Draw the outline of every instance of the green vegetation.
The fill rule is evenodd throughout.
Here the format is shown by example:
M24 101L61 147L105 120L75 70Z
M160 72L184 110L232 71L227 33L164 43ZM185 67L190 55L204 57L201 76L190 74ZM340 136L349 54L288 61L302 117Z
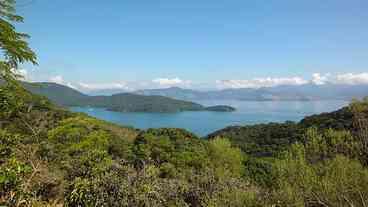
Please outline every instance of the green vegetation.
M248 133L247 142L256 144L243 144L241 139L235 140L222 138L202 139L182 129L151 129L144 131L118 126L81 114L73 113L59 109L42 98L29 94L33 99L27 102L20 108L21 114L2 113L2 126L0 133L0 205L13 206L189 206L365 206L368 198L368 175L366 149L366 131L362 124L367 114L368 101L354 102L347 110L354 114L351 121L353 128L343 130L325 129L313 127L303 129L295 123L246 126L242 131ZM2 96L2 107L12 98L23 99L23 95L13 94L13 96ZM260 131L268 138L260 142L255 142ZM28 112L29 104L33 106ZM228 128L228 135L232 135Z
M80 114L69 113L50 108L45 111L66 114L57 116L51 121L56 123L54 127L33 126L29 129L16 117L8 117L9 123L4 125L0 131L1 139L1 145L0 204L6 205L41 206L62 204L68 206L93 206L97 205L118 206L176 206L221 205L233 202L235 194L243 199L238 201L240 207L243 202L253 202L255 192L249 191L246 183L242 181L243 169L243 156L240 150L233 148L229 142L225 140L204 141L190 133L179 129L162 129L142 131L120 127ZM43 115L38 108L33 108L35 118ZM21 128L25 130L14 131L14 128Z
M254 156L262 157L269 156L275 156L279 152L285 150L290 144L301 140L303 132L299 125L293 122L288 122L284 123L280 123L260 124L248 126L231 126L213 133L208 136L208 139L212 139L218 137L225 137L231 140L232 143L239 147L245 152Z
M192 102L177 100L161 96L144 96L126 93L124 94L119 94L113 95L107 98L105 97L95 97L88 100L88 105L99 107L105 107L104 105L96 104L94 103L101 103L105 101L107 102L107 106L108 110L126 112L170 112L193 111L198 111L203 110L203 106ZM95 101L99 99L102 101Z
M306 117L297 123L289 121L282 123L277 123L259 124L248 126L231 126L212 133L206 138L211 139L217 137L226 137L234 144L242 149L242 151L257 157L270 157L275 156L295 142L305 142L304 135L307 130L312 127L317 127L319 130L332 129L340 131L343 130L348 130L355 134L357 133L356 118L357 114L368 114L368 110L360 109L359 112L353 108L360 108L363 102L353 101L350 107L345 107L339 110L329 113L324 113L317 115ZM360 120L364 120L368 117L360 117ZM366 123L360 123L361 127Z
M16 65L25 61L34 61L24 42L15 33L1 33L0 45L7 57L1 63L1 77L5 82L0 88L0 206L7 206L153 206L191 206L195 207L216 206L305 206L309 207L332 206L350 206L365 207L368 203L368 98L361 101L356 100L348 107L336 112L307 118L299 123L269 124L226 129L221 135L228 135L228 138L212 137L208 139L202 139L182 129L152 129L144 131L118 126L80 114L68 112L53 105L46 99L30 93L21 87L16 78ZM8 0L0 3L2 9L1 18L2 24L8 23L4 19L17 20L12 6L14 1Z

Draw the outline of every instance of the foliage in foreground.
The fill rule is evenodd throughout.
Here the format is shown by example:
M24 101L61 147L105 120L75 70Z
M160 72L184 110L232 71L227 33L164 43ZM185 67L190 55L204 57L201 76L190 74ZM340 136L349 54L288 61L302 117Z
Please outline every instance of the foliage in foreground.
M18 84L16 71L18 64L29 61L35 63L36 58L24 40L26 35L16 32L11 23L23 20L14 13L14 0L5 0L0 2L0 46L5 56L0 62L0 79L5 81L0 90L0 205L11 206L171 206L304 206L312 207L327 206L367 206L368 202L368 124L367 120L368 108L368 100L356 101L340 112L314 116L301 122L303 128L290 122L285 125L260 125L247 128L244 134L229 130L229 134L235 134L238 139L231 141L217 137L211 140L200 139L192 134L180 129L154 129L143 131L117 126L80 114L73 114L55 107L45 99L30 94ZM266 135L259 143L256 139L260 133ZM263 157L265 151L268 157Z
M364 129L354 131L310 128L304 132L301 141L287 146L276 156L262 158L240 150L226 139L220 138L209 140L198 138L193 134L181 129L152 129L144 131L121 127L80 114L66 113L41 102L38 107L33 108L31 113L19 114L13 117L2 118L2 120L12 120L10 124L4 124L0 132L0 204L11 206L44 206L48 205L83 206L273 206L366 206L368 198L368 173L366 165ZM59 114L42 120L53 124L31 124L28 129L23 121L40 119L46 112ZM363 113L367 102L359 102L352 106L363 107ZM22 119L25 114L32 117Z
M354 140L352 144L349 139L342 141L340 138L347 132L335 132L329 131L326 133L333 133L337 136L332 138L332 142L328 143L324 141L316 146L316 142L320 141L319 135L313 132L313 136L309 137L310 141L307 145L295 144L275 162L275 169L274 171L276 179L274 193L275 198L281 206L365 206L368 199L368 171L359 160L354 159L356 151L351 151L351 144L354 145Z

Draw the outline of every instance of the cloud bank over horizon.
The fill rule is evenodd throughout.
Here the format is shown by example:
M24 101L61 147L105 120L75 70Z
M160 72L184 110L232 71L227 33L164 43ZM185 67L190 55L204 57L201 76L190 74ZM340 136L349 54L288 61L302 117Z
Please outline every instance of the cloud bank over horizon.
M284 85L294 86L301 85L309 84L320 85L328 84L345 85L359 85L368 84L368 73L358 73L354 74L352 73L348 73L333 75L329 73L323 74L318 73L314 73L309 81L301 77L279 78L266 77L268 78L258 78L242 80L220 80L216 81L218 89L235 88L253 88L255 89L265 87L274 87Z
M256 88L269 87L273 87L281 85L301 85L306 84L309 82L300 77L282 78L274 78L268 77L266 78L257 78L245 80L220 80L216 81L218 88Z
M109 90L122 91L132 91L146 89L156 89L174 87L178 87L190 89L219 89L217 90L226 89L249 88L256 89L266 87L274 87L283 85L296 86L308 84L321 85L328 84L351 85L363 85L368 84L368 72L356 73L347 73L337 74L325 73L327 74L316 73L312 74L310 79L306 79L298 76L286 77L268 77L248 79L236 79L217 80L210 83L197 83L193 81L180 79L179 77L171 78L158 78L148 81L120 81L104 83L80 82L72 82L66 81L64 77L60 75L52 76L46 79L41 80L31 77L27 70L22 69L17 72L23 76L26 81L37 82L43 81L52 82L64 85L83 92L89 93L97 91Z
M193 81L187 80L183 80L176 77L176 78L171 79L169 78L159 78L152 80L152 83L157 84L160 86L165 87L184 87L186 88L191 86L192 82Z

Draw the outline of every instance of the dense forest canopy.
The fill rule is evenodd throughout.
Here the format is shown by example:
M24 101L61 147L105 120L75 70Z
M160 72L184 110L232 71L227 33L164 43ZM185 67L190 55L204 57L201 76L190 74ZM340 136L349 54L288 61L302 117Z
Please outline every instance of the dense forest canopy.
M327 206L367 206L368 202L368 99L353 101L350 106L336 112L308 117L299 123L267 124L226 129L210 139L202 139L182 129L150 129L145 131L116 125L81 114L69 112L54 105L44 98L33 94L23 89L16 79L16 67L25 60L35 63L35 57L24 40L25 35L16 32L10 22L22 20L14 12L14 0L1 0L0 4L1 26L0 45L5 55L1 62L1 74L6 83L0 87L0 205L9 206L189 206L304 206L312 207Z

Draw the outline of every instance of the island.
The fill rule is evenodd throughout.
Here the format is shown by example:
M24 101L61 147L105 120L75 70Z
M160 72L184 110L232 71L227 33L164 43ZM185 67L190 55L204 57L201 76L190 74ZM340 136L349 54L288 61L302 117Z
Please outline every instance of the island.
M213 106L207 107L204 109L207 111L222 112L231 112L236 111L236 108L232 107L233 106L221 105L215 105L217 106Z
M159 95L142 95L130 93L120 93L107 96L89 96L69 87L55 83L31 83L23 82L23 86L32 93L46 97L54 103L60 106L69 107L89 107L104 108L111 111L122 112L144 112L167 113L173 113L187 111L205 111L226 112L230 112L236 110L233 107L224 105L212 106L207 107L197 103L189 101L180 100Z

